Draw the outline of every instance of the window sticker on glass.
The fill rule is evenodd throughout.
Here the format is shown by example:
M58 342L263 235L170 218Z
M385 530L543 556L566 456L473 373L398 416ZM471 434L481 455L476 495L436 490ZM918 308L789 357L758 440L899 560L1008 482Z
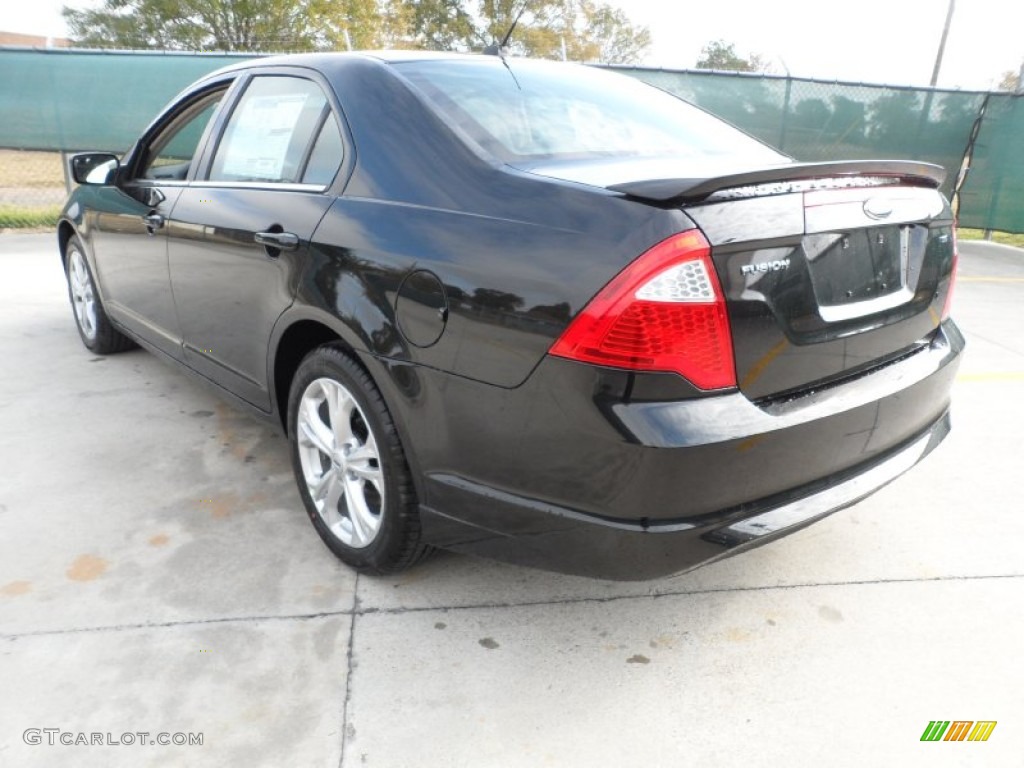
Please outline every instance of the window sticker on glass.
M307 101L309 94L295 94L286 96L278 95L246 99L241 106L240 111L233 119L226 138L221 172L226 178L262 180L280 180L285 178L285 162L295 129Z

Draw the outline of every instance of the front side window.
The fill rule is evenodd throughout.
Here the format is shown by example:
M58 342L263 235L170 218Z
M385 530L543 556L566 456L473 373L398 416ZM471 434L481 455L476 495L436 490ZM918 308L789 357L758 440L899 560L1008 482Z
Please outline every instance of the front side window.
M221 89L204 96L189 105L163 130L151 141L147 150L143 171L141 175L143 179L166 180L185 180L205 130L224 94L225 90Z
M283 76L258 76L251 81L234 109L215 154L209 175L210 181L296 183L303 182L311 153L316 154L313 144L314 138L321 134L327 120L333 120L326 97L318 85L305 79ZM335 152L340 166L340 137ZM322 171L316 178L322 179Z

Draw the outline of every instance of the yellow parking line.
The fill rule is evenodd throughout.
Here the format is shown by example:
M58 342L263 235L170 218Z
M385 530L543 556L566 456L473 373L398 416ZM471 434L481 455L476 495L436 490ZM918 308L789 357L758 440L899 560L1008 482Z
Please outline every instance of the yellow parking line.
M752 366L749 371L740 384L741 388L747 387L756 381L760 377L775 358L785 350L788 345L788 340L784 338L775 345Z
M999 371L995 372L963 373L957 375L956 381L968 382L991 381L1024 381L1024 371Z

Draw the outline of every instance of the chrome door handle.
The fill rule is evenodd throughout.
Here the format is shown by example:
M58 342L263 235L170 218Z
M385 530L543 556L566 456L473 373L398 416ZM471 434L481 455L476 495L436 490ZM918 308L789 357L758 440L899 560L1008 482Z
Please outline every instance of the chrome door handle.
M152 213L143 217L143 220L151 235L154 230L162 228L165 223L165 217L157 213Z
M254 238L255 242L272 249L288 251L293 251L297 249L299 245L299 237L293 233L264 231L255 233Z

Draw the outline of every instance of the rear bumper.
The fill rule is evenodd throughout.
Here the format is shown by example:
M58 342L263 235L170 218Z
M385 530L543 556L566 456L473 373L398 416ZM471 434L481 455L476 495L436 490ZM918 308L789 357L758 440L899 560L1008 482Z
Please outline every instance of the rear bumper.
M949 394L964 341L953 323L946 322L929 343L893 363L853 380L782 402L755 404L738 394L671 401L638 401L628 375L551 359L545 360L524 387L491 396L462 394L448 381L445 396L462 413L431 431L429 444L416 447L425 460L421 495L424 532L429 542L444 548L568 573L623 580L641 580L677 573L792 532L869 495L920 461L949 433Z
M870 495L915 465L936 447L950 431L948 411L924 433L880 461L828 480L828 485L819 489L798 489L780 498L766 499L739 509L723 511L728 524L703 527L689 523L643 524L599 519L467 482L454 476L436 478L447 486L451 505L473 504L488 508L492 515L504 515L521 530L492 531L450 517L428 508L421 510L429 539L448 549L571 574L626 581L651 579L675 574L760 545L803 528Z

